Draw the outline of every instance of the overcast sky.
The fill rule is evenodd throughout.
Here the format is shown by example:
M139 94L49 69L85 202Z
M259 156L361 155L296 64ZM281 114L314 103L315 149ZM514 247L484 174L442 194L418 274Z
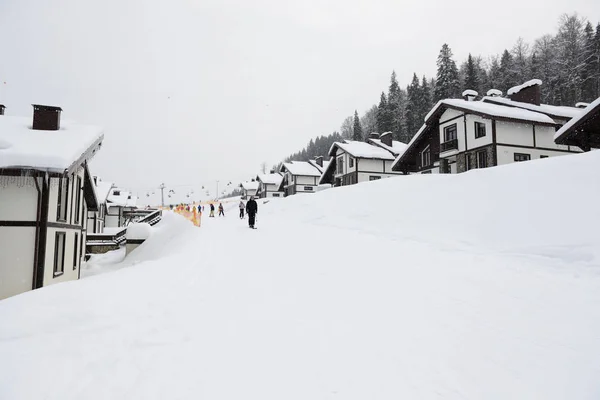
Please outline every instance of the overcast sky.
M105 127L105 146L92 163L93 173L142 193L164 182L171 187L186 185L214 187L215 180L239 182L257 173L263 160L271 165L303 147L310 138L338 130L344 118L358 109L361 114L379 99L380 92L388 87L390 71L395 70L402 87L410 82L413 72L434 76L436 58L442 43L449 43L458 63L470 53L487 56L511 47L519 36L529 42L546 33L554 33L561 14L575 12L596 22L600 17L600 0L505 0L501 2L430 0L409 1L391 0L251 0L0 0L0 102L7 106L6 114L31 116L31 102L63 106L63 118Z

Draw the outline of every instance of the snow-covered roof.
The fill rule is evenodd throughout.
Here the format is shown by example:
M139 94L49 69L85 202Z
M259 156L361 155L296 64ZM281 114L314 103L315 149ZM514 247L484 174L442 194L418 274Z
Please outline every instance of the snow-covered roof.
M429 120L440 108L445 106L460 109L466 111L472 111L476 113L480 113L495 117L512 119L542 123L547 124L554 124L555 122L548 116L544 114L514 107L507 107L500 105L479 101L467 101L460 99L446 99L444 100L440 100L432 110L426 115L425 120ZM497 98L493 98L492 99L497 100Z
M127 206L128 200L129 195L130 197L130 193L126 191L119 188L113 187L109 194L107 198L108 203L111 203L112 205L121 206Z
M127 198L125 206L128 207L133 207L133 208L137 207L137 203L138 197L131 194Z
M528 87L534 86L537 85L542 85L542 81L539 79L532 79L520 85L515 86L508 89L507 94L510 95L515 94Z
M468 89L462 92L462 94L463 98L465 96L478 96L478 92L474 90Z
M408 146L407 144L399 141L392 141L392 147L389 146L381 141L381 139L369 139L370 141L394 154L396 156L401 155L399 154L405 153L404 152Z
M590 103L582 102L577 102L575 106L577 108L584 108L588 106L589 106Z
M259 182L255 181L247 181L242 183L242 187L247 191L254 191L258 190L259 186Z
M316 160L309 160L308 162L316 168L322 173L325 171L329 162L330 161L322 161L323 165L321 166L318 164Z
M574 126L579 125L580 121L587 117L589 113L598 108L600 108L600 97L587 106L585 109L579 109L580 113L569 121L564 125L556 132L554 136L554 140L556 141L564 135L568 133Z
M500 97L484 97L481 101L487 102L498 103L512 107L520 108L553 116L569 119L577 116L582 112L581 108L562 106L556 106L544 104L537 105L535 104L514 101L508 98Z
M487 91L486 95L489 96L502 96L502 91L497 89L491 89Z
M62 173L83 156L93 146L100 143L103 138L103 129L99 127L82 125L67 121L62 121L60 129L56 131L38 130L31 129L32 120L28 118L7 116L0 116L0 168L20 168Z
M301 176L316 176L320 177L322 173L321 171L309 162L301 161L293 161L288 163L284 163L282 167L289 171L292 175Z
M113 184L109 182L100 181L98 178L95 185L95 190L98 201L102 203L106 202L109 195L113 186Z
M360 158L390 160L394 160L394 155L389 151L375 145L364 142L356 141L347 141L343 142L334 142L330 149L329 154L333 156L335 155L335 148L337 147L349 154L355 157Z
M258 180L263 183L266 184L271 184L279 186L283 178L281 174L277 173L273 173L275 174L262 174L257 176Z

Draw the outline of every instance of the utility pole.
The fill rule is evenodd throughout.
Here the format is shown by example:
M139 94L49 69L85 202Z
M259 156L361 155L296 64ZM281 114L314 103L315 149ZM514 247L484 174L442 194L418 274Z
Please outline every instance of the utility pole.
M164 194L165 184L163 183L161 183L160 187L159 187L161 191L161 204L163 208L164 206Z
M219 180L217 180L216 183L217 184L216 189L217 187L216 194L216 200L220 199L219 198Z

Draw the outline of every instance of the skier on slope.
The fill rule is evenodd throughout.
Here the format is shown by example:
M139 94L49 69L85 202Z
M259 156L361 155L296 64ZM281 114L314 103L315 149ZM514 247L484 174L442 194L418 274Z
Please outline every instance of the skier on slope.
M243 219L244 217L245 206L243 200L241 200L239 204L240 215L240 219Z
M224 211L224 209L222 203L220 203L219 206L219 216L225 216Z
M210 206L210 212L209 217L214 217L214 214L215 208L213 203L211 203Z
M251 196L249 201L247 202L246 207L246 211L248 215L249 219L249 227L254 229L255 227L255 217L257 213L258 209L256 201L255 201L253 196Z

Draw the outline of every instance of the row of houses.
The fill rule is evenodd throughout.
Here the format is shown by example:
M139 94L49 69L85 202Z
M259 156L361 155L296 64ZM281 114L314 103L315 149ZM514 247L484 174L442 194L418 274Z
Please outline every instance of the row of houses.
M121 246L124 242L121 238L128 223L136 219L137 209L135 196L120 189L111 183L104 182L90 172L89 163L102 147L104 136L102 128L61 121L62 108L35 104L32 119L4 115L5 107L0 104L0 299L60 282L79 279L82 265L91 248L110 248L111 244Z
M426 116L423 124L408 144L394 141L389 132L382 134L372 133L364 142L348 141L334 143L328 153L331 161L324 161L320 158L305 162L284 163L279 170L265 176L260 174L253 182L255 190L246 193L260 197L276 197L293 195L299 193L313 193L323 187L337 187L401 175L438 173L451 174L519 162L578 153L600 148L600 98L591 104L579 103L572 107L540 104L542 81L534 79L509 89L505 98L499 90L491 89L483 96L472 90L465 90L462 99L447 99L439 101Z

